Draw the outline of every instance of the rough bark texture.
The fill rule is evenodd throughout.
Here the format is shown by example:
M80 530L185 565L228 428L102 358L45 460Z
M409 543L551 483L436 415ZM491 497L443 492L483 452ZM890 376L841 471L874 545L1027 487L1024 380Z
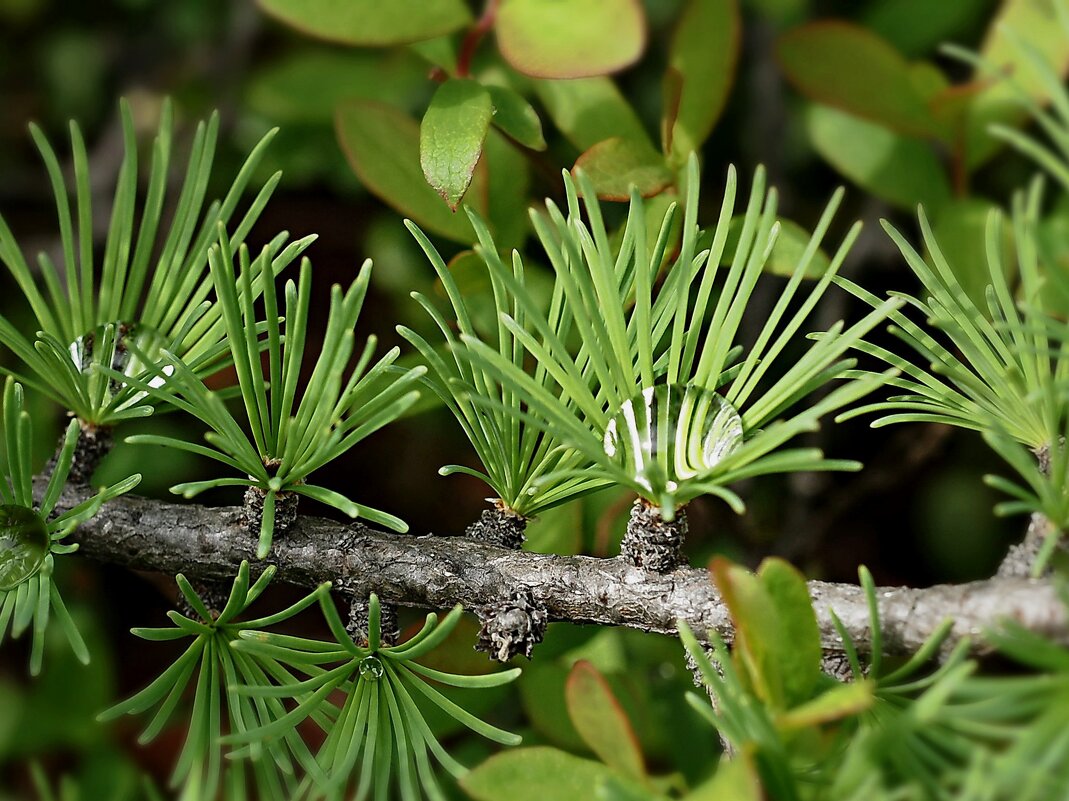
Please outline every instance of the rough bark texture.
M300 496L292 492L278 492L275 498L275 515L273 533L273 538L284 535L297 519ZM258 535L262 524L264 504L266 492L259 487L251 486L245 491L243 511L244 522L248 529Z
M87 484L90 480L97 467L113 446L113 433L110 427L90 427L83 424L80 436L76 445L68 477L68 481L73 484ZM62 446L62 434L59 447ZM47 473L52 473L50 468Z
M277 565L281 581L309 588L328 580L349 596L365 597L374 590L384 602L441 610L459 602L469 609L498 603L525 587L552 620L625 626L651 632L674 634L677 619L685 620L699 636L712 629L728 639L732 633L729 616L705 570L681 567L663 575L637 568L620 559L546 555L505 549L465 537L410 536L381 533L357 523L345 524L302 515L265 562ZM128 496L115 500L72 536L84 555L136 569L184 574L204 580L230 580L242 559L255 560L256 538L243 526L240 509L166 503ZM1060 642L1069 643L1069 623L1066 608L1049 582L1019 578L1001 578L967 584L916 589L896 587L878 590L887 653L913 652L946 617L954 619L951 640L975 636L1005 616ZM842 646L829 615L833 608L853 638L861 644L868 642L869 616L863 592L858 586L815 581L809 583L826 651L839 651ZM73 491L63 501L68 504L78 500Z
M349 618L346 627L348 633L355 643L365 647L368 643L369 617L369 605L365 597L353 597L350 604ZM380 631L382 643L387 646L396 644L400 635L400 629L396 606L389 604L380 604Z
M526 518L507 509L498 503L491 509L484 510L477 521L467 528L466 535L474 539L512 549L520 549L525 539L525 531L528 522Z
M660 509L639 498L634 503L621 546L621 556L633 566L660 573L668 572L683 563L682 548L688 530L686 509L679 509L671 523L662 519Z
M547 622L547 611L535 600L531 590L525 588L514 592L506 599L479 607L475 611L481 623L476 650L485 652L493 659L504 663L519 653L530 659L535 645L543 640Z

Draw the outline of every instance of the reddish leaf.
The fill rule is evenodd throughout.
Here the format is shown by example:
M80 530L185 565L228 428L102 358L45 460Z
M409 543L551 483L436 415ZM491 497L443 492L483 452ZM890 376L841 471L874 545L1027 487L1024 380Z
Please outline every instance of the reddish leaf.
M647 197L657 194L671 184L674 176L665 163L663 156L646 145L619 137L615 137L598 143L581 155L575 165L574 170L582 170L591 180L599 197L606 200L619 201L629 201L632 186L636 187L642 196Z
M589 747L602 761L629 777L641 780L646 774L643 756L630 722L606 681L590 662L581 660L573 666L566 685L566 701L569 714L576 729Z

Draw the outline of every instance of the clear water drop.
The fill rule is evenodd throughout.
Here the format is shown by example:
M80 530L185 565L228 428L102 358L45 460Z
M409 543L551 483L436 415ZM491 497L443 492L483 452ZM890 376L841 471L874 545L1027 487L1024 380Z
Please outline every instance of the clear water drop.
M370 681L377 681L384 675L384 668L379 658L373 655L364 658L359 664L359 673L361 678Z
M11 591L36 574L44 564L50 548L50 539L44 519L34 510L18 505L0 505L0 591Z
M605 452L633 476L640 485L654 495L675 492L679 482L707 473L742 444L743 430L739 413L720 394L701 387L663 384L645 389L638 395L624 402L608 424L603 441Z
M99 326L75 340L69 346L70 357L75 367L83 373L89 373L96 362L124 375L132 377L143 377L150 366L157 365L163 361L161 350L166 344L163 336L149 326L121 321ZM123 402L120 408L126 408L143 400L148 393L136 392L127 400ZM109 400L121 391L123 383L112 378L109 382ZM165 379L157 375L147 375L144 380L151 386L158 387L165 383ZM155 365L148 365L133 353L135 349ZM175 370L172 365L163 365L163 372L168 376Z

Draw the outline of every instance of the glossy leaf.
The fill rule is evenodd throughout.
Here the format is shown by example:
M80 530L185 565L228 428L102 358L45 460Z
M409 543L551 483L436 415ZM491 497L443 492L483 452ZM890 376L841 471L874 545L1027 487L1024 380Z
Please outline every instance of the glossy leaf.
M930 135L937 132L937 124L912 78L908 62L884 40L862 27L844 22L820 22L801 26L783 36L777 44L777 56L788 79L804 94L814 100L907 134Z
M471 20L471 14L463 0L391 0L385 3L374 0L259 0L260 6L272 16L304 33L328 40L352 45L383 46L428 39L457 30Z
M675 164L681 165L690 151L697 151L708 136L724 108L734 79L740 43L740 20L737 0L691 0L680 18L671 44L666 82L677 87L666 86L665 96L672 98L664 110L664 150Z
M476 81L468 79L449 79L438 88L423 118L420 128L420 163L427 181L441 196L454 211L469 187L481 154L493 111L490 93Z
M498 753L460 779L461 787L476 801L499 801L504 798L513 801L545 801L549 799L594 799L600 784L614 775L611 769L600 763L580 758L556 749L545 747L533 747Z
M522 95L507 87L492 85L486 87L491 97L493 108L493 124L504 133L523 146L540 151L546 148L541 121L536 111Z
M605 764L632 778L642 780L646 774L644 759L637 738L629 720L604 678L591 663L581 660L573 666L567 681L565 696L569 714L576 729L587 745Z
M598 143L581 155L575 165L575 170L582 170L591 181L600 199L624 202L630 199L632 186L644 197L655 195L672 183L674 176L667 166L661 154L642 143L617 137L613 137Z
M640 57L645 44L645 19L641 3L636 0L504 0L498 13L495 29L501 54L510 65L521 73L541 78L577 78L609 74L632 64Z
M740 657L757 696L775 710L785 708L781 646L782 628L779 624L777 608L770 595L756 576L721 557L715 557L710 566L714 582L730 612L736 630L735 653Z
M368 189L397 211L438 234L463 243L470 243L474 238L474 232L465 215L452 213L438 195L427 183L420 168L418 123L405 113L387 105L369 102L353 102L340 105L336 115L336 127L339 140L356 174ZM477 208L485 208L485 177L478 166L467 194L467 202Z
M967 163L970 169L978 167L1004 145L1001 141L991 136L988 129L993 122L1019 126L1029 116L1015 97L1020 91L1039 101L1046 101L1047 96L1040 73L1014 40L1026 42L1059 75L1064 76L1069 68L1069 39L1058 20L1054 5L1059 0L1006 0L991 23L979 54L988 64L976 77L990 77L990 69L998 76L987 89L976 97L969 110L966 150Z
M951 198L951 189L943 166L930 145L921 140L896 134L888 129L826 106L813 105L806 114L806 126L812 143L817 152L843 175L871 193L900 208L913 209L918 203L934 211Z
M636 113L610 78L595 77L585 79L541 81L534 82L534 88L555 125L577 149L584 151L606 139L617 137L634 142L644 142L654 149L653 144Z
M791 707L810 699L821 674L822 649L819 629L805 579L792 565L782 559L770 558L761 563L757 574L762 586L774 604L781 638L776 649L780 652L779 668L782 674L786 703Z
M246 92L248 106L274 123L325 124L332 120L338 103L349 100L376 100L409 107L425 94L426 69L419 58L403 51L387 54L371 51L345 51L319 47L297 52L257 69L250 78Z

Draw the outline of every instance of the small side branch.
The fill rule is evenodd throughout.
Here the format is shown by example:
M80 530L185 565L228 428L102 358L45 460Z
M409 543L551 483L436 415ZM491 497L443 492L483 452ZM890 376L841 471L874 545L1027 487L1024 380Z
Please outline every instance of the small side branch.
M439 610L459 603L470 609L493 604L525 587L551 620L622 626L674 635L678 618L686 621L696 633L715 631L727 639L733 635L728 613L705 570L683 567L660 575L630 565L619 559L546 555L506 549L465 537L412 536L382 533L358 523L345 524L303 515L275 544L265 564L277 565L279 580L308 589L329 580L343 593L361 598L375 591L384 602ZM243 558L255 564L256 539L241 522L240 509L168 503L126 496L114 501L73 536L86 556L134 569L184 574L206 581L231 579ZM984 581L919 589L886 586L878 591L886 652L911 653L948 617L954 620L951 638L975 637L1005 617L1058 641L1069 643L1069 614L1052 586L1046 581L1015 577L998 577ZM834 610L857 643L869 642L869 617L864 593L858 586L815 581L809 583L826 652L843 650L829 613ZM64 502L77 502L76 492L70 491Z

